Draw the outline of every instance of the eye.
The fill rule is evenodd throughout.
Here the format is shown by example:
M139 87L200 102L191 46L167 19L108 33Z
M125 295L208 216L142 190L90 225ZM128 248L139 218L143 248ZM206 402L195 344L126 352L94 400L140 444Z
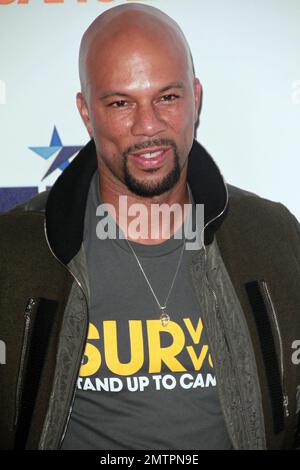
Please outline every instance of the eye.
M124 100L118 100L113 102L108 105L109 107L118 108L122 108L127 106L128 104L128 102Z
M173 94L167 94L169 95L164 95L159 99L164 102L168 102L175 101L177 99L179 99L179 95Z

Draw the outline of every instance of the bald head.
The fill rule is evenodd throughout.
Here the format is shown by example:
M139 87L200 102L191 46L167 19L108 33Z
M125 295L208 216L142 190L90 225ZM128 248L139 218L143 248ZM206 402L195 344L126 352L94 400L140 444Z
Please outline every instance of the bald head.
M81 92L77 93L77 106L90 136L95 141L101 183L110 191L111 185L115 183L117 194L128 190L132 193L151 197L166 192L180 181L183 186L186 175L187 159L192 145L200 107L202 94L200 81L194 76L192 59L186 39L177 24L168 16L156 8L137 4L127 4L110 9L96 18L86 31L81 41L79 64L80 70Z
M107 54L120 53L122 49L126 49L126 44L134 45L135 44L140 46L145 45L145 53L147 53L147 44L156 44L158 54L162 47L166 46L173 50L174 56L178 55L182 60L189 71L191 78L194 78L194 69L193 62L189 47L185 37L177 23L171 18L160 10L150 6L136 4L122 5L110 9L101 14L93 21L84 34L81 42L79 56L79 70L81 86L84 95L90 80L90 69L96 66L101 67L101 56L105 57Z

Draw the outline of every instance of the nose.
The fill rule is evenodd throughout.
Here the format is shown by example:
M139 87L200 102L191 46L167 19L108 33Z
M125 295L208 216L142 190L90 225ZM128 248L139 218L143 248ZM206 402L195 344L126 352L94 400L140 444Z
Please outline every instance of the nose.
M152 137L166 130L167 126L165 121L163 119L159 114L158 110L154 108L153 104L146 105L140 106L136 109L134 117L134 121L132 127L132 134L135 136L142 136Z

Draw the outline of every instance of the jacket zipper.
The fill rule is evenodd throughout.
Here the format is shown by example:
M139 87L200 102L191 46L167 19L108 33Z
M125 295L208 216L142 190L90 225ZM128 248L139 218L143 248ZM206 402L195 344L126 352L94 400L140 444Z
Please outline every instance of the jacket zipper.
M283 344L277 316L270 294L266 281L261 281L260 284L262 288L262 292L263 296L266 301L272 316L276 329L279 341L280 357L281 380L283 396L283 406L285 417L289 417L289 406L288 408L289 402L288 395L286 391L285 380L284 366L283 357Z
M208 287L212 295L214 300L215 310L218 318L222 325L225 343L229 353L231 359L231 355L229 343L227 337L224 326L224 323L220 315L219 305L217 296L215 291L211 285L209 278L208 278L206 266L207 260L207 253L204 241L204 234L205 230L208 226L210 224L217 219L222 216L226 209L228 205L228 201L229 199L227 186L224 181L226 193L226 199L224 207L220 213L215 217L206 223L202 230L202 245L204 250L205 260L205 275L207 282ZM225 419L225 423L228 431L229 436L231 436L231 432L228 426L228 424ZM237 448L237 444L232 442L234 448ZM246 428L244 415L243 419L245 430Z
M221 325L226 346L229 353L229 355L231 363L232 363L232 356L231 349L226 333L224 322L220 314L219 302L218 301L217 295L214 289L211 285L208 275L207 276L206 264L207 256L206 249L204 246L205 262L205 275L207 282L208 287L214 299L214 302L216 314L219 321ZM237 443L236 442L232 435L231 431L225 418L224 419L228 433L231 439L232 443L234 449L238 449ZM243 412L241 415L243 423L243 426L247 433L248 426L247 428L246 419ZM239 381L237 381L239 390L240 393ZM234 370L234 367L231 368Z
M207 254L205 245L204 240L204 234L205 230L208 226L210 224L223 215L228 205L229 198L227 186L224 181L226 193L226 201L224 207L220 213L215 217L206 223L202 231L202 244L204 248L205 258L205 274L208 286L213 296L214 300L215 308L217 316L222 326L226 346L229 352L230 358L232 358L231 349L227 337L223 320L220 315L220 311L219 306L217 295L214 289L211 285L210 281L207 274L206 266ZM242 418L245 430L247 430L246 419L242 412ZM226 420L225 421L228 430L229 436L231 436L228 427ZM232 443L235 448L237 448L236 443Z
M77 284L81 291L85 300L86 306L87 316L88 314L88 308L87 301L84 290L80 282L68 266L61 262L61 260L56 256L51 247L48 239L46 225L46 217L44 220L44 231L47 244L50 251L53 256L71 275ZM62 434L60 438L58 448L60 449L62 445L67 429L72 412L76 394L77 378L76 379L72 392L71 402L65 424L63 428ZM84 343L83 341L83 346L81 352L81 359L77 371L76 376L78 377L81 365L82 359L84 353L87 340L88 332L88 326L86 329ZM90 323L87 321L87 325Z
M37 302L37 298L29 298L25 310L24 315L25 321L23 337L21 356L19 371L17 383L16 396L16 410L14 424L15 428L17 426L19 418L21 402L22 393L23 379L25 365L26 355L27 355L29 339L31 328L32 312Z
M75 384L73 388L71 402L66 420L63 430L60 440L59 445L59 450L61 447L66 434L67 429L71 416L72 413L76 395L77 380L79 373L82 361L80 361L79 367L78 367L76 375L76 379ZM85 339L83 343L83 348L81 352L81 357L82 359L84 353L87 340L88 332L88 328L85 335Z
M61 437L59 443L59 449L60 449L63 443L71 416L73 409L74 404L76 395L77 380L76 378L75 384L73 388L71 402L66 420ZM81 352L81 358L83 356L87 339L87 334L86 334L84 343L83 344L84 346ZM81 360L77 372L76 377L78 378L79 373L81 365Z

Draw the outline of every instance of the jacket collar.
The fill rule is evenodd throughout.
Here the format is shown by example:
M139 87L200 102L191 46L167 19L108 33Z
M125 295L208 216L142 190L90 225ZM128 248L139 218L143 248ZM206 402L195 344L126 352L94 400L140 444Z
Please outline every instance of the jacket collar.
M67 264L73 259L80 249L83 238L85 210L91 179L97 168L97 159L94 141L92 139L82 150L56 181L49 194L46 207L46 231L49 244L55 255L62 263ZM215 233L222 223L226 215L228 207L228 199L226 185L218 167L205 149L195 139L188 159L188 181L195 203L204 204L205 225L204 240L206 245L210 244L213 240Z

